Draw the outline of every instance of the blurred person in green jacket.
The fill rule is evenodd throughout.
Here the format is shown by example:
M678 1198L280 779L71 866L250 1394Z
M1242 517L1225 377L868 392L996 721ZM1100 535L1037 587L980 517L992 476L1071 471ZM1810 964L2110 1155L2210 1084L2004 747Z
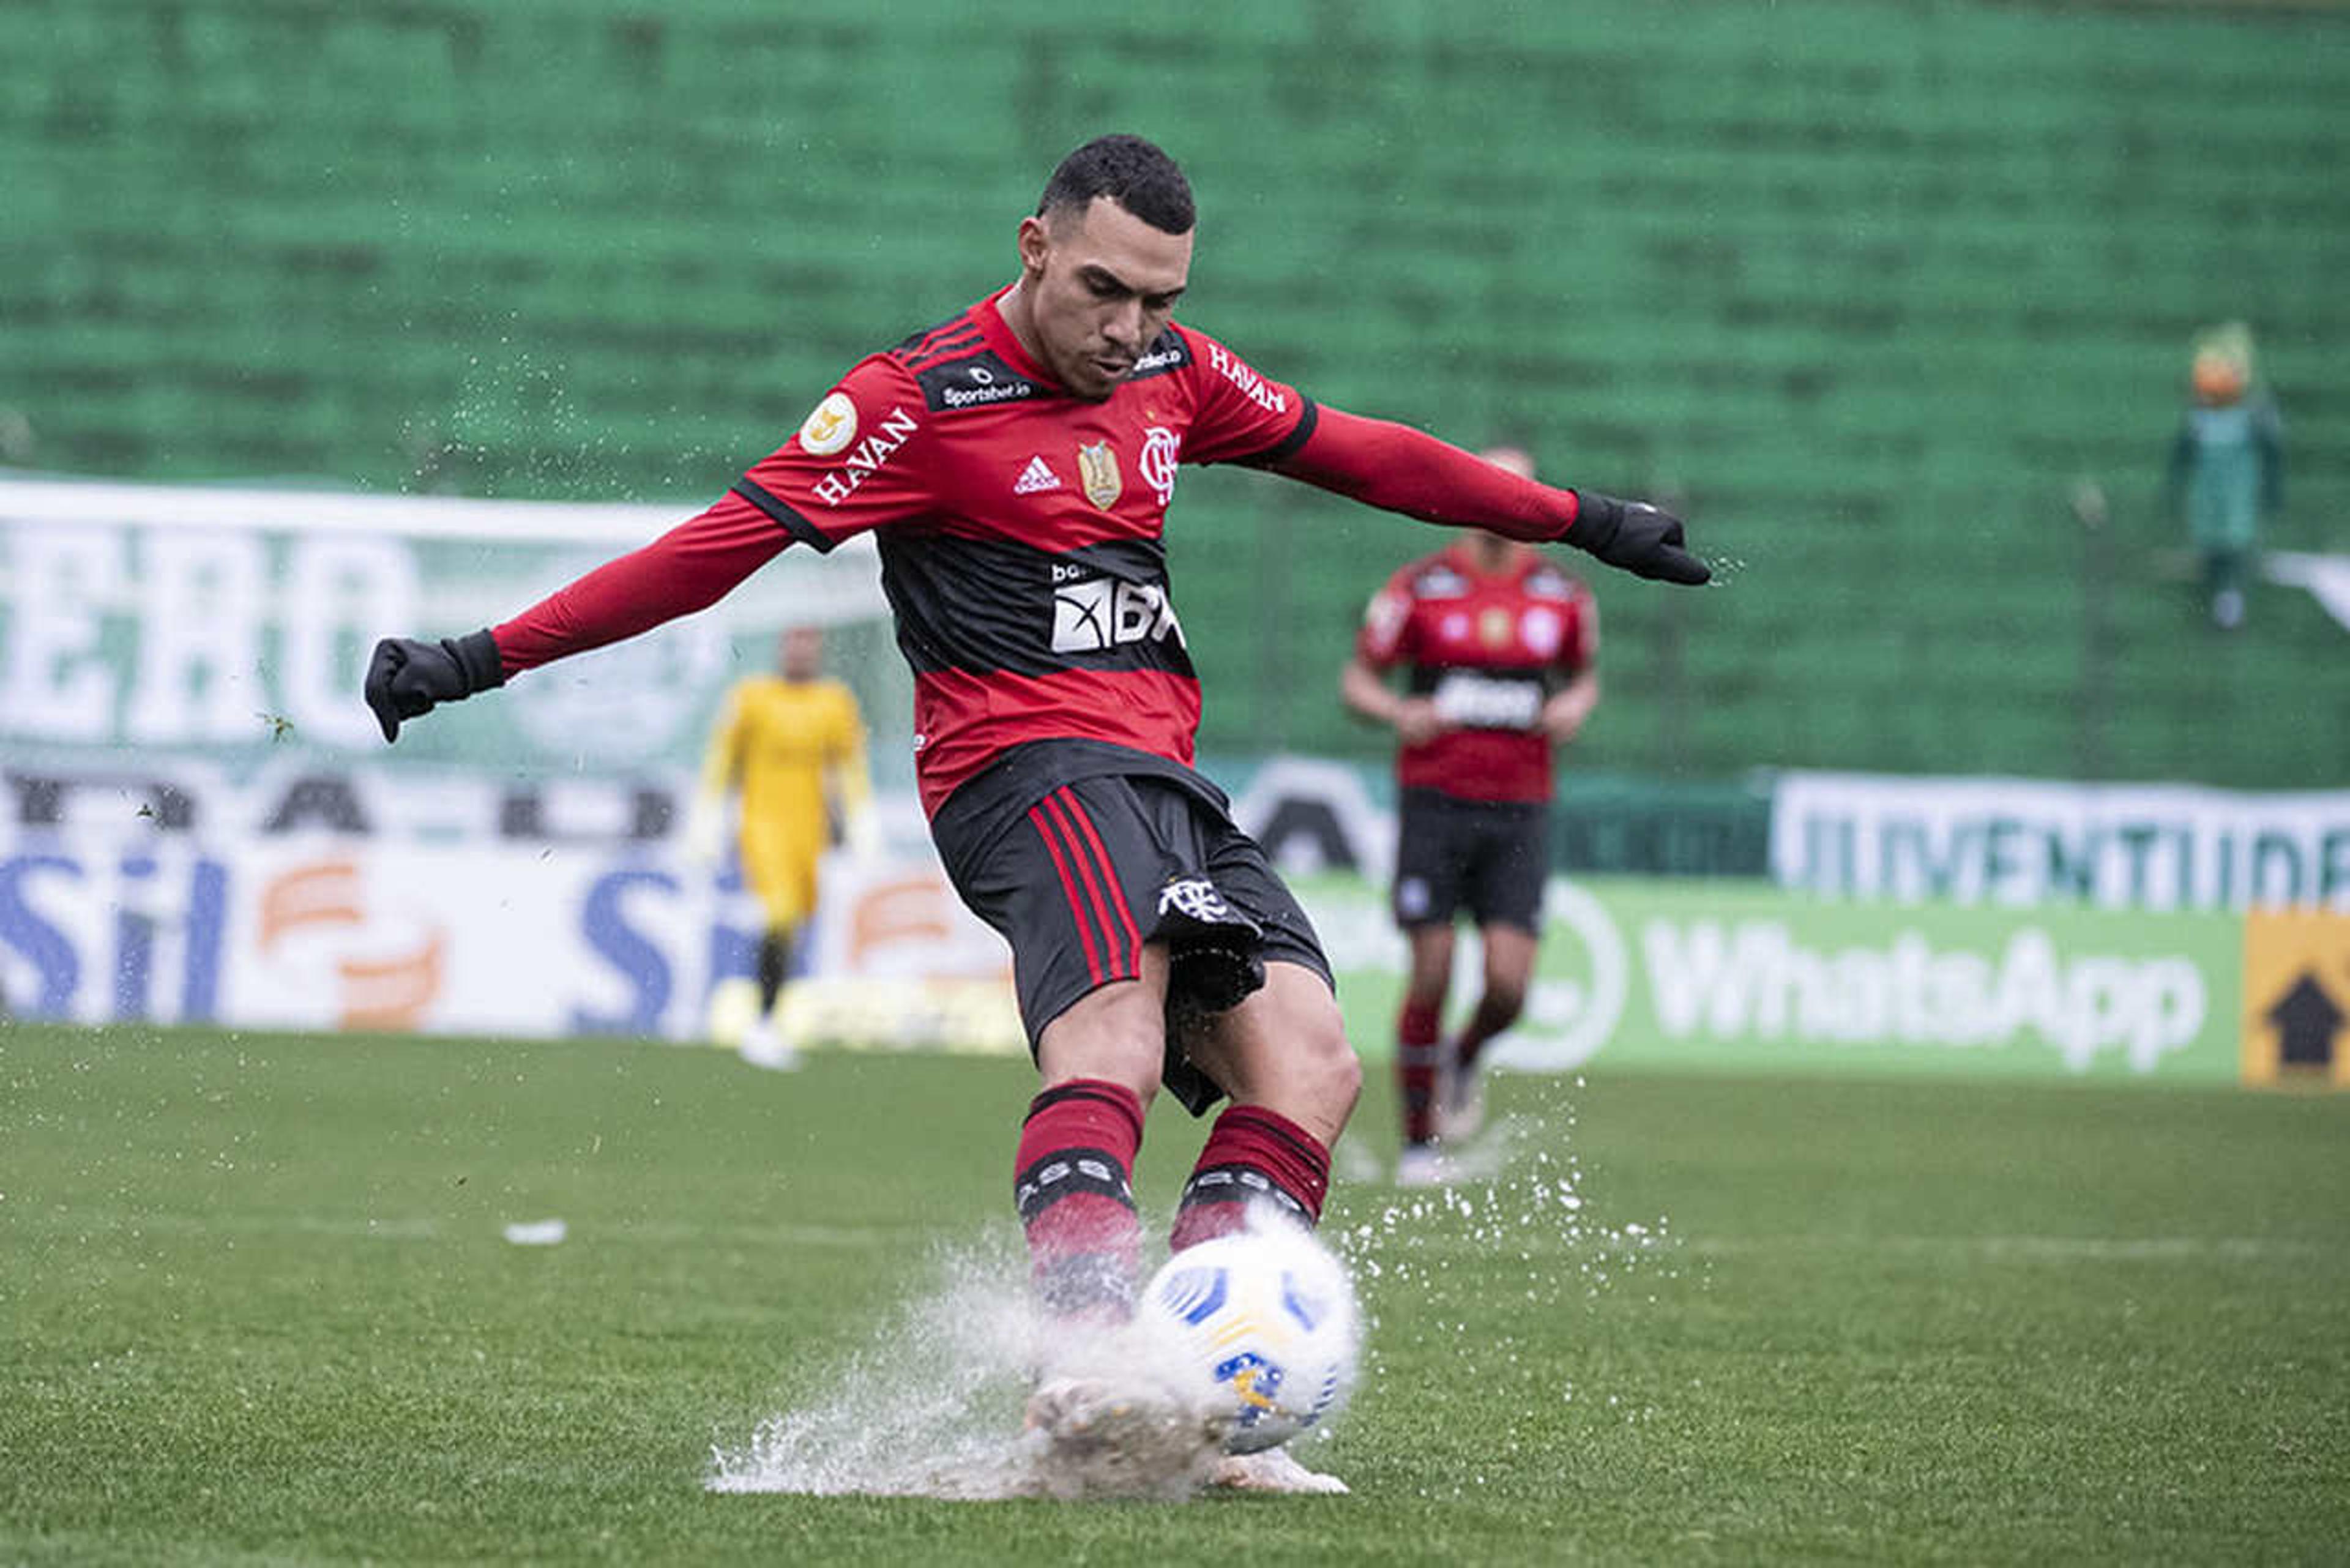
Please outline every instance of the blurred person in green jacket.
M2202 592L2215 625L2231 631L2243 624L2246 589L2262 521L2278 511L2282 497L2282 422L2273 402L2254 382L2252 337L2245 326L2232 323L2207 330L2196 341L2191 373L2192 397L2173 446L2167 493L2173 514L2183 514L2201 565Z

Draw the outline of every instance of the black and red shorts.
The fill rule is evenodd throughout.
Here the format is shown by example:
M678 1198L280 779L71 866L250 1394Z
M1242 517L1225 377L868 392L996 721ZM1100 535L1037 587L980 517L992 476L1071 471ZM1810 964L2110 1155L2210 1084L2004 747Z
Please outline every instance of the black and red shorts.
M1105 984L1138 978L1144 944L1164 940L1171 954L1170 1017L1187 1006L1206 1013L1233 1005L1262 980L1263 962L1300 963L1329 981L1330 968L1308 918L1254 842L1232 821L1222 793L1194 773L1161 759L1093 742L1041 742L1029 743L957 790L932 821L933 836L947 872L965 904L1005 938L1013 951L1016 993L1032 1051L1046 1025L1085 995ZM1171 1025L1164 1082L1195 1115L1221 1095L1182 1055Z
M1544 802L1482 802L1464 800L1428 789L1409 788L1401 793L1392 909L1399 925L1449 924L1464 908L1479 925L1505 924L1539 935L1544 892L1549 871L1549 810Z

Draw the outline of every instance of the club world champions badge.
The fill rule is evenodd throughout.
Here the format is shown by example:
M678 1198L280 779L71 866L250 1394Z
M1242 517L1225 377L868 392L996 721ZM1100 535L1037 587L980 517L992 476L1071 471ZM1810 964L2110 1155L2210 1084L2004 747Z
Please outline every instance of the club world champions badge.
M1107 511L1115 505L1122 494L1122 477L1115 452L1107 441L1080 445L1078 449L1078 465L1083 490L1088 500L1098 508Z

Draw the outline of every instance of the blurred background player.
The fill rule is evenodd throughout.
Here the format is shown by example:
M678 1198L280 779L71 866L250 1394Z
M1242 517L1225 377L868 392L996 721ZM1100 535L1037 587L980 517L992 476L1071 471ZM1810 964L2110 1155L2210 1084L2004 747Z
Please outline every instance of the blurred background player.
M1400 794L1393 909L1409 942L1409 973L1398 1023L1397 1069L1404 1138L1396 1178L1400 1185L1426 1185L1444 1179L1439 1140L1468 1137L1482 1116L1477 1060L1483 1046L1519 1017L1531 977L1549 861L1548 810L1553 790L1553 748L1575 738L1598 701L1596 608L1586 588L1524 544L1482 530L1400 569L1372 600L1340 687L1347 707L1397 730ZM1454 952L1454 919L1464 908L1481 929L1484 984L1474 1011L1449 1044L1440 1039ZM1530 480L1534 465L1523 450L1503 446L1484 452L1486 460ZM1407 672L1400 693L1386 679L1399 666Z
M836 836L858 853L870 852L876 837L864 725L856 700L844 684L822 678L824 636L820 627L802 624L786 629L779 639L777 673L744 679L730 691L706 753L700 793L689 826L689 844L704 864L717 861L728 794L740 792L737 841L743 875L763 907L764 925L756 960L759 1008L739 1047L744 1059L761 1066L787 1070L799 1064L795 1048L778 1025L777 1001L791 971L797 935L816 907L819 859Z
M2254 384L2252 338L2245 326L2232 322L2204 332L2196 342L2191 369L2191 399L2172 449L2168 490L2173 512L2183 512L2199 563L2207 607L2216 626L2233 631L2244 619L2245 594L2262 522L2281 505L2282 478L2281 420L2273 404Z

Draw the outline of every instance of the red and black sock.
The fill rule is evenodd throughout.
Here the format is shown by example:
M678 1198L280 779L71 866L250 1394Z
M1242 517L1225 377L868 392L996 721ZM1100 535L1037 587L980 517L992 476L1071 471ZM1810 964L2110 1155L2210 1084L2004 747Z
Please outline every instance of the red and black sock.
M1130 1309L1139 1277L1139 1228L1129 1178L1143 1130L1143 1106L1133 1090L1106 1080L1076 1079L1049 1088L1034 1098L1024 1124L1016 1158L1015 1199L1030 1249L1034 1286L1046 1310L1061 1315L1121 1317Z
M1171 1249L1178 1251L1204 1241L1244 1229L1250 1201L1266 1201L1291 1218L1310 1227L1317 1223L1328 1186L1330 1153L1320 1141L1293 1121L1263 1106L1232 1106L1219 1116L1181 1196L1170 1239Z
M1426 1144L1434 1135L1435 1093L1440 1061L1439 1039L1441 1003L1420 1003L1407 1000L1399 1014L1396 1069L1405 1141L1409 1144Z

